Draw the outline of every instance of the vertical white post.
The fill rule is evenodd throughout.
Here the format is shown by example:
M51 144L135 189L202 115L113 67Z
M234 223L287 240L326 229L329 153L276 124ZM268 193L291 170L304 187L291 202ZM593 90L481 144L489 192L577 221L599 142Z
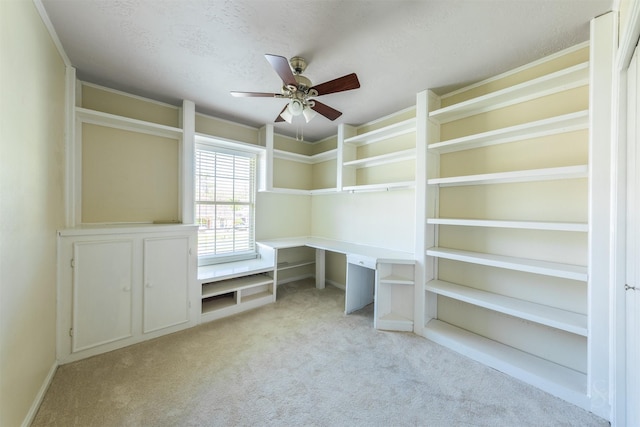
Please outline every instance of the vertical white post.
M427 90L417 93L416 102L416 136L415 197L415 255L416 262L415 266L414 303L413 329L416 334L422 335L425 321L425 268L426 246L426 225L427 211L426 200L427 188L427 151L428 139L427 135L428 107L428 95Z
M315 276L316 284L316 289L325 289L325 267L326 263L325 261L326 257L325 250L321 249L316 249L315 262L316 278Z
M267 124L259 129L259 141L260 145L265 147L265 151L259 155L258 191L273 191L273 162L274 140L274 129L272 124Z
M195 214L194 210L195 202L195 181L194 183L195 173L194 165L195 159L195 105L193 101L184 100L182 110L182 123L183 135L180 156L180 202L181 222L184 224L194 224L195 220Z
M344 162L355 159L355 147L346 146L344 142L345 139L356 135L356 128L345 124L339 124L337 138L338 142L337 165L337 179L336 183L337 191L342 191L345 186L355 185L355 170L349 169L343 167Z
M79 219L76 215L76 199L77 201L76 174L80 172L76 168L75 158L76 128L75 114L76 96L76 68L67 65L65 74L65 151L64 180L65 184L64 189L65 223L65 227L73 227Z
M613 104L613 131L612 135L613 153L612 164L613 178L611 190L612 198L612 222L611 229L612 251L610 257L611 261L612 323L612 354L616 357L612 362L612 424L617 426L630 425L630 420L627 419L627 410L633 411L637 405L629 405L632 398L627 392L628 374L626 364L627 343L626 338L626 293L625 289L626 279L626 231L627 163L627 120L628 114L632 114L627 103L627 95L630 90L627 83L629 67L640 36L640 1L635 1L629 11L625 27L621 28L614 77L614 87L616 98Z
M617 41L617 14L610 13L594 18L591 22L590 60L590 97L589 101L590 115L589 140L589 204L588 307L588 393L592 412L609 420L611 411L610 392L610 303L610 242L611 205L610 194L611 170L612 94L613 62Z

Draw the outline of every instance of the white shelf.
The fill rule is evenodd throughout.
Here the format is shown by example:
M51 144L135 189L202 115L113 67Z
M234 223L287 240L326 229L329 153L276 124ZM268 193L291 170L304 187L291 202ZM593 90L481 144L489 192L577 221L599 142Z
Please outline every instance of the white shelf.
M495 145L501 144L579 130L588 129L589 119L588 110L577 112L514 126L467 136L431 144L427 147L431 150L441 153L447 153Z
M182 138L183 133L182 129L140 120L125 117L88 109L80 107L76 107L76 116L78 120L84 123L88 123L103 126L164 137L177 139Z
M236 300L236 295L232 295L227 297L208 300L202 302L202 314L210 313L215 311L222 310L226 308L233 307L237 305Z
M289 188L276 187L266 190L262 190L262 192L287 194L302 195L332 194L338 192L337 188L328 188L307 190L305 189L297 189Z
M424 332L425 337L478 361L542 389L554 395L584 408L588 406L587 389L587 378L586 374L573 370L486 338L435 319L433 319L425 325Z
M278 263L277 268L280 271L304 266L311 265L315 264L315 260L302 260L304 261L290 262L286 262Z
M467 226L476 227L510 228L519 229L558 231L583 232L588 232L588 223L529 221L518 221L496 220L463 219L441 218L428 218L426 223L437 225Z
M444 296L506 314L586 337L587 333L587 316L585 315L531 302L484 291L440 280L434 280L426 283L426 290Z
M498 109L548 95L588 84L589 74L589 63L585 62L541 77L456 104L433 111L428 116L437 123L446 123L473 115Z
M385 191L394 189L411 188L415 187L415 181L403 181L401 182L385 183L377 184L359 185L351 186L347 186L343 187L343 191L359 192L360 191Z
M512 183L568 179L584 178L588 176L588 165L578 165L576 166L570 166L540 169L516 171L473 175L442 178L434 178L427 181L428 185L438 185L442 187L451 186L481 185L490 184Z
M412 278L408 278L395 275L390 275L380 279L380 283L383 284L389 284L410 285L410 286L414 285L414 279Z
M532 273L581 281L587 281L587 268L583 266L520 258L498 255L481 253L444 248L432 247L427 250L427 255L430 256L453 260L500 268Z
M274 158L289 160L307 164L314 164L338 158L337 157L337 149L330 150L310 156L281 150L274 149L273 152Z
M416 118L412 118L407 120L375 130L344 139L344 143L358 146L361 145L366 145L415 131L416 127Z
M413 321L403 316L393 313L389 313L375 320L374 328L381 330L413 332Z
M240 290L273 283L273 279L265 275L253 275L249 276L241 277L202 285L202 299L233 292Z
M409 160L415 160L416 149L409 149L381 155L345 162L344 161L343 166L348 167L360 168L378 166L386 164Z

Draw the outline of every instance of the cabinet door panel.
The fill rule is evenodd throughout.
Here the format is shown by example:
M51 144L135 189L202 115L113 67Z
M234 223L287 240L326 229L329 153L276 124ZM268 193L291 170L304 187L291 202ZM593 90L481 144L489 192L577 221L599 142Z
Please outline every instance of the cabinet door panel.
M72 351L75 352L132 336L132 294L131 290L133 279L133 243L130 239L123 241L97 242L80 242L74 244L73 303L73 326Z
M144 301L143 332L146 333L189 321L188 305L189 241L187 236L180 237L144 239Z

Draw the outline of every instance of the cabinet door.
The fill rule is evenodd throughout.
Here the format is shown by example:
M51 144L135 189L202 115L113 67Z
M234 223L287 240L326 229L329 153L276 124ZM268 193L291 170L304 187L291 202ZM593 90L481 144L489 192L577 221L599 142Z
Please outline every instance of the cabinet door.
M187 235L178 237L156 238L144 239L144 298L143 332L147 333L189 321L189 239Z
M132 294L131 289L133 281L133 241L128 240L96 242L79 242L74 244L73 299L73 318L72 351L76 352L132 336Z

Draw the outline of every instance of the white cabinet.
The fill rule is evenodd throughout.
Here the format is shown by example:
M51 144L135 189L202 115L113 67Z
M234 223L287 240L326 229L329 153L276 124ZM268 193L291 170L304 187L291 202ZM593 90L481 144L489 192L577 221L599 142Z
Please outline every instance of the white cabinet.
M85 241L73 243L73 256L72 260L73 283L78 285L73 287L73 325L71 333L72 351L76 352L131 337L133 333L132 316L133 250L133 241L129 238L110 241Z
M174 237L167 237L144 239L144 273L143 332L146 333L187 322L189 318L189 244L189 236L178 236Z
M58 358L63 363L91 356L195 325L198 321L193 302L199 295L195 280L197 258L193 252L196 244L196 227L180 225L156 226L133 226L78 228L59 231L58 263L59 267L58 306Z

